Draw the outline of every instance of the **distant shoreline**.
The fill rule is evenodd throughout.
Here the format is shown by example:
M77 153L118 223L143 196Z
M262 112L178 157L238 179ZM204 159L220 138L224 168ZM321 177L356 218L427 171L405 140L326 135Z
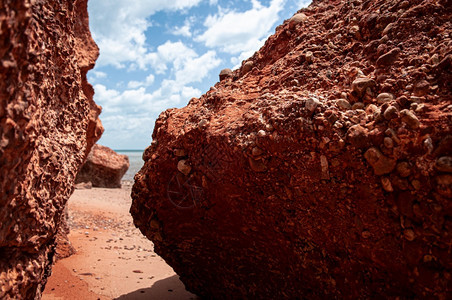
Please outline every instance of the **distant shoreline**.
M144 152L144 148L143 150L129 149L124 149L126 150L120 149L112 149L116 152Z
M129 168L122 178L124 180L128 180L133 182L135 174L143 167L144 163L142 156L144 150L137 150L128 149L124 150L114 150L119 154L127 155L129 159L129 164L130 162Z

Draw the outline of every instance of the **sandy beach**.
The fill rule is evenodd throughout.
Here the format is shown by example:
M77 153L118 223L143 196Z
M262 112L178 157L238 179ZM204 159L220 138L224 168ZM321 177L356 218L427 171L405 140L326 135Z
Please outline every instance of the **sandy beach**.
M43 300L60 299L186 299L197 299L196 296L186 291L183 284L170 266L153 251L153 244L136 229L129 213L131 183L126 181L121 189L106 189L102 188L82 189L77 189L68 202L70 235L69 239L76 250L76 254L58 261L53 268L52 275L49 279L43 296Z

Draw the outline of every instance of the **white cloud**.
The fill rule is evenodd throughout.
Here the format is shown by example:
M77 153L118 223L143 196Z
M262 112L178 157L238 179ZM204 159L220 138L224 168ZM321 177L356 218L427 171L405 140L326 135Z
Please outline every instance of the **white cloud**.
M180 41L176 42L168 41L157 47L157 51L148 54L146 58L148 62L154 69L157 74L163 74L167 72L170 65L171 71L176 74L176 80L183 84L194 82L200 82L207 74L210 70L218 66L222 61L216 56L216 52L212 50L207 52L200 57L193 49L188 47Z
M311 4L312 0L300 0L298 4L298 5L300 9L306 7L310 4Z
M123 115L117 115L103 116L102 119L103 126L108 129L103 134L98 143L100 144L107 145L116 149L145 149L151 142L151 136L156 118L147 114L136 114L132 117Z
M127 63L134 63L141 69L146 69L146 60L142 59L148 54L145 32L151 24L147 19L150 16L159 11L173 11L185 9L198 5L202 0L175 0L171 1L163 0L155 0L151 1L143 0L136 0L131 3L127 0L91 0L89 3L90 21L93 37L101 49L101 53L97 63L98 66L112 65L118 68L125 68Z
M223 51L230 54L236 54L248 51L256 51L263 44L263 40L270 34L270 30L278 20L278 14L283 8L287 0L272 0L268 7L264 6L257 0L251 0L252 4L252 9L243 12L235 11L223 11L219 6L219 12L214 15L209 15L205 20L204 25L208 29L195 40L204 42L207 47L215 48L219 48Z
M168 41L163 44L157 47L157 51L149 53L143 58L147 63L153 67L157 74L163 74L167 71L169 62L173 64L175 68L179 68L188 60L196 57L197 55L193 49L189 48L184 44L181 41L175 42Z
M157 50L159 59L166 63L172 62L175 67L178 68L184 63L188 60L193 58L197 56L196 52L193 49L189 48L183 43L179 41L177 42L172 42L168 41L164 44L159 46Z
M192 35L191 28L195 19L196 18L192 17L190 18L185 20L184 25L179 27L175 27L173 31L171 33L174 35L178 35L186 37L191 37Z
M153 84L155 80L155 76L151 74L147 76L145 82L146 86L149 86Z
M207 77L210 71L220 65L221 61L213 50L207 52L199 56L194 50L188 47L181 42L166 42L158 47L154 53L156 61L160 61L169 70L169 75L159 83L159 88L151 91L147 89L155 82L155 75L149 74L144 81L129 81L126 90L112 89L102 84L94 84L95 92L94 100L103 107L101 119L108 130L104 133L106 144L114 140L113 136L118 136L119 131L127 135L127 131L139 132L143 130L150 130L150 119L155 120L160 112L171 107L180 107L186 104L191 98L201 96L202 91L191 85L196 82L200 82Z
M127 85L127 88L131 89L135 89L144 85L144 83L140 81L129 81Z
M93 84L105 78L107 78L107 74L104 72L92 70L91 69L88 73L88 81Z
M151 74L146 77L145 81L129 81L127 85L127 88L131 89L135 89L139 87L146 87L150 86L154 83L155 79L155 75Z
M173 107L187 102L190 98L199 96L203 93L198 89L191 86L192 83L199 82L206 78L211 70L219 66L221 61L217 56L215 51L211 50L199 56L194 50L188 47L182 42L172 42L168 41L157 47L157 51L150 54L151 57L150 62L158 70L169 70L169 74L163 81L159 83L159 88L150 92L146 89L154 83L155 79L154 74L150 74L142 81L130 81L127 85L127 89L123 90L111 89L102 84L95 84L95 101L104 107L104 114L107 115L119 113L132 115L138 112L142 112L157 113L169 107Z
M181 91L181 95L183 99L185 99L189 100L192 98L196 97L200 97L202 93L200 90L189 86L184 86Z
M171 107L181 107L193 97L199 97L203 92L190 86L179 85L175 80L164 80L160 88L152 92L147 92L144 87L122 91L110 89L100 84L95 84L95 101L103 107L103 111L100 117L106 130L100 142L109 145L113 144L117 148L127 149L133 145L133 147L142 149L150 143L150 136L154 123L160 112ZM143 141L143 135L149 136L149 139Z
M106 78L107 76L108 75L104 72L100 71L96 71L92 70L89 74L96 78Z
M176 81L180 84L186 84L196 82L201 82L207 75L210 70L219 66L222 61L216 57L216 51L209 51L202 56L185 61L184 65L177 67L175 75Z
M187 96L188 92L187 91L199 91L196 95L194 93L190 93L189 97L200 96L201 92L196 89L177 84L177 82L173 80L164 80L161 85L160 88L152 92L147 92L145 87L142 86L134 89L128 89L121 91L113 89L109 89L105 86L101 84L95 84L95 101L103 107L103 114L108 116L116 114L120 111L122 115L128 115L132 117L137 113L141 113L145 112L150 113L158 113L170 107L175 107L182 103L182 99L187 101L190 99L183 99L183 96Z
M191 33L190 29L191 29L189 24L185 23L184 25L180 27L176 27L172 32L173 35L178 35L187 37L191 37L192 34Z

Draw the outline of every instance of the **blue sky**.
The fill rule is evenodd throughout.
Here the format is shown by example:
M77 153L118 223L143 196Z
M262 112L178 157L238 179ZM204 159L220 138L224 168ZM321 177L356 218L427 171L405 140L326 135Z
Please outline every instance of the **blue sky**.
M235 69L263 45L268 36L274 33L275 27L290 17L299 9L308 5L312 1L306 0L123 0L90 0L88 4L91 32L100 49L100 55L95 68L88 73L88 79L95 89L94 100L104 108L101 117L105 131L99 143L115 149L143 149L149 145L155 120L161 112L169 108L185 106L192 97L199 97L218 81L218 75L221 69L228 68Z

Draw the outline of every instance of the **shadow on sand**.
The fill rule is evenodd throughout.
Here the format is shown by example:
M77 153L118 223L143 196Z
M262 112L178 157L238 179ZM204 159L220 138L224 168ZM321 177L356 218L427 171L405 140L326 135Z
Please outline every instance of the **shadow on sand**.
M114 300L146 300L150 299L179 300L201 300L197 296L185 290L184 286L179 279L178 275L174 275L174 276L163 279L156 282L150 287L137 290L128 294L122 295Z

